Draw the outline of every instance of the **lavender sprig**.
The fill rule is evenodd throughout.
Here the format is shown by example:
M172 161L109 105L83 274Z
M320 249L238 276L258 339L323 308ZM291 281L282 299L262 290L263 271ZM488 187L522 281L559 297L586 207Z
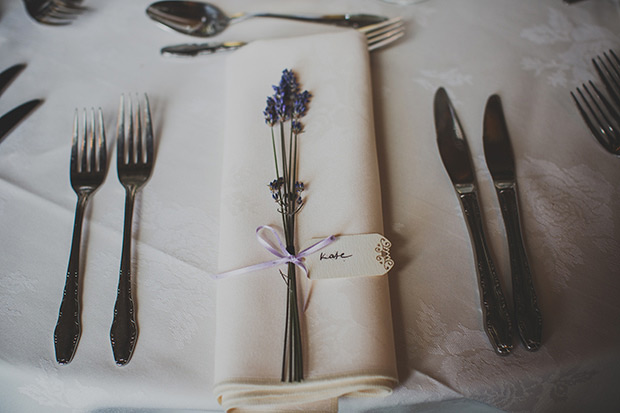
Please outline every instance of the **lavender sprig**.
M295 254L295 216L301 209L303 205L303 199L301 195L305 187L303 182L297 180L298 162L298 137L303 131L304 127L300 120L306 114L311 97L308 91L300 92L300 86L293 71L285 69L282 74L279 84L273 86L274 95L267 97L264 113L266 124L271 127L272 144L275 166L276 178L268 184L272 197L278 206L278 211L281 215L284 231L287 251L291 254ZM287 285L287 302L283 360L281 381L296 382L303 380L303 362L297 293L296 266L289 262L287 274L283 277Z

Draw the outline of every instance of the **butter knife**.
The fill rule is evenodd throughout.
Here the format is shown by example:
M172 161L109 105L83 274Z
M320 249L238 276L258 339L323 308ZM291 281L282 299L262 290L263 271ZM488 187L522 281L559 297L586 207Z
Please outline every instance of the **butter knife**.
M434 103L434 113L438 147L442 160L459 198L470 233L478 276L484 328L495 351L501 355L508 355L513 348L512 339L512 325L505 298L502 291L500 282L490 255L483 227L474 176L474 171L465 137L451 102L444 88L439 88L435 94Z
M517 327L522 342L527 350L532 351L538 350L541 344L542 328L542 317L538 304L522 236L518 205L514 158L500 98L498 95L492 95L487 102L484 116L483 141L486 162L494 182L507 234L510 256L514 305Z
M43 101L39 99L35 99L30 101L29 101L22 104L0 117L0 142L6 134L10 131L23 119Z
M211 54L223 51L233 51L245 45L245 42L209 42L205 43L189 43L174 45L164 47L160 50L160 54L168 56L172 55L193 57L193 56L205 54Z
M12 66L0 73L0 95L8 85L26 66L25 64L17 64Z

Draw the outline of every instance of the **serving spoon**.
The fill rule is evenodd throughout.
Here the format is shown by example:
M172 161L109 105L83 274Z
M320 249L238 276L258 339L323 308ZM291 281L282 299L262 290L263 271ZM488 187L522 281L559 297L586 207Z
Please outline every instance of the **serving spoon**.
M213 4L195 1L171 1L167 0L153 3L146 10L147 15L152 19L172 29L185 34L200 37L209 37L214 36L222 32L231 24L239 22L255 17L268 17L336 25L356 28L385 21L386 17L374 15L362 14L320 15L295 15L271 13L240 13L228 16Z

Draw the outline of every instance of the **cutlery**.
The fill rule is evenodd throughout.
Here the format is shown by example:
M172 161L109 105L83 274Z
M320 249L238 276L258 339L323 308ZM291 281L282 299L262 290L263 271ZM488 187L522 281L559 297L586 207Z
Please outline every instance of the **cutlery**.
M82 0L23 0L26 9L28 13L32 18L41 23L51 25L64 25L69 24L74 20L76 16L85 9L81 6Z
M0 95L4 91L9 84L26 66L25 64L17 64L12 66L0 73Z
M442 160L459 198L470 233L478 276L482 311L485 330L494 349L499 355L508 355L512 349L512 334L511 321L506 302L488 248L483 227L474 176L474 169L472 164L466 139L450 100L444 88L439 88L435 94L434 103L434 113L438 147Z
M404 36L404 22L398 17L376 24L358 28L357 30L365 35L367 39L369 52L383 47L391 43ZM247 44L243 42L223 42L219 43L211 42L210 43L188 44L182 44L161 48L161 55L195 56L201 54L211 54L223 51L230 51L235 50Z
M609 50L609 55L603 52L606 62L598 55L598 63L596 59L591 59L599 76L605 85L609 95L615 103L616 107L620 108L620 60L613 50Z
M144 114L142 115L139 101L134 118L131 96L128 103L128 114L125 110L124 96L121 96L118 118L117 137L117 166L119 180L126 190L125 213L122 250L118 289L110 335L114 357L117 365L125 365L130 361L135 347L138 331L131 282L131 250L132 222L134 202L137 191L145 184L150 177L153 165L153 135L148 97L144 94ZM124 128L127 120L128 127Z
M73 358L80 338L81 330L80 295L79 289L80 279L80 250L82 223L86 206L91 196L103 182L105 178L107 167L106 145L103 118L100 108L97 113L97 124L93 108L91 109L88 123L85 109L83 113L83 131L79 131L78 111L75 112L70 167L70 177L71 185L78 197L75 214L73 234L69 262L57 324L54 333L55 350L57 362L61 364L68 364Z
M294 15L271 13L240 13L228 16L216 6L208 3L193 1L161 1L151 4L146 10L147 15L156 22L184 34L200 37L209 37L214 36L222 32L231 24L240 22L255 17L267 17L328 24L355 28L385 21L386 17L362 14L322 15Z
M43 101L39 99L35 99L22 104L0 117L0 141L23 119ZM12 66L0 73L0 95L4 91L11 82L26 66L25 64L17 64Z
M517 326L521 339L526 349L530 351L537 351L541 345L542 325L542 317L538 305L530 268L528 262L522 234L518 206L514 159L500 98L498 95L492 95L487 102L484 115L483 132L483 143L486 162L494 182L507 234L511 268L514 306Z
M0 118L0 141L22 120L38 106L43 102L39 99L35 99L24 103L18 106L7 113Z

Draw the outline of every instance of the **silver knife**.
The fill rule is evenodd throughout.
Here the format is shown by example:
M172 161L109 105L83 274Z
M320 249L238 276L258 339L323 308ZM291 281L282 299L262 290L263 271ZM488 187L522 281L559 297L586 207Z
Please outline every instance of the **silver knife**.
M514 158L499 95L492 95L487 102L484 117L483 142L486 162L494 182L506 229L510 255L514 306L517 326L521 339L526 349L530 351L537 351L541 345L542 327L542 317L538 304L522 236L517 197Z
M501 355L508 355L513 348L512 339L512 324L499 279L496 273L487 244L482 222L474 175L474 170L470 157L468 146L454 109L444 88L439 88L435 94L434 105L434 113L438 147L442 160L459 198L469 228L478 275L482 311L485 330L496 352Z
M18 64L13 66L12 66L0 73L0 95L9 83L27 66L24 64Z
M208 42L206 43L191 43L181 44L163 47L160 52L163 55L194 56L205 54L211 54L223 51L230 51L238 49L246 44L245 42Z
M10 131L24 118L41 103L42 103L42 99L35 99L24 103L13 109L1 117L0 118L0 142L6 134Z

